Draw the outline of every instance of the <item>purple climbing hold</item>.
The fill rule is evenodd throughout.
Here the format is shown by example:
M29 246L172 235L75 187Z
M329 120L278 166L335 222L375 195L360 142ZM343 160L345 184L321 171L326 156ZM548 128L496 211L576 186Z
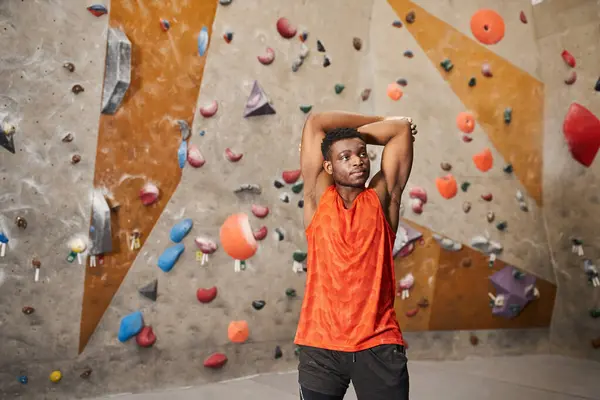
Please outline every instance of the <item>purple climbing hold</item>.
M497 293L496 298L492 306L492 314L510 319L516 317L525 306L537 297L536 280L534 276L524 273L511 266L506 266L501 270L496 272L489 278Z
M276 114L276 112L270 103L264 91L260 86L257 81L255 81L251 92L246 104L243 116L246 118L249 117L267 115L272 114Z
M86 9L95 16L99 17L108 13L108 12L107 8L103 5L99 4L95 4L95 5L90 6Z

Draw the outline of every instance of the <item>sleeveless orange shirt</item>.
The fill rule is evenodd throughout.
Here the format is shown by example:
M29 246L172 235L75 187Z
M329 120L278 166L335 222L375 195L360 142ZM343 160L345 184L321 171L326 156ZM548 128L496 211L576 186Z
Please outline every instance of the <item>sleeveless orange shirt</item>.
M306 287L295 340L296 344L333 350L351 352L359 351L383 344L404 344L394 308L395 290L395 276L392 250L395 236L385 217L379 198L373 189L366 189L358 195L350 208L346 209L334 186L330 186L322 196L317 209L306 231L308 246Z

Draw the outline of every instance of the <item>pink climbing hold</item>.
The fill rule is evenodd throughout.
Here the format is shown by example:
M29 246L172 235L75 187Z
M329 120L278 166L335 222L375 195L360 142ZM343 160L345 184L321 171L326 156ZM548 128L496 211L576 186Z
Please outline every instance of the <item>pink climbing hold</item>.
M197 146L193 144L192 144L188 146L188 151L187 160L188 162L192 167L197 168L201 167L205 164L205 160L202 154Z
M241 153L234 153L230 148L226 148L225 151L225 155L227 159L231 162L236 162L240 160L243 156L243 154Z
M486 63L485 62L482 66L481 71L483 76L487 77L491 77L493 76L490 64Z
M156 336L153 331L151 326L144 326L140 332L136 336L136 343L141 347L147 348L152 346L156 341Z
M265 65L269 65L273 62L275 57L275 53L273 49L269 47L266 50L265 54L257 56L258 61L262 64Z
M593 162L600 147L600 121L593 113L583 106L577 103L572 103L564 119L563 126L563 133L569 147L572 157L578 162L586 167L590 167Z
M255 204L253 204L251 209L254 216L258 218L264 218L268 215L269 211L268 207Z
M200 108L199 110L201 115L206 118L209 118L216 114L218 110L218 104L216 100L213 100L210 104Z
M301 174L301 170L299 169L297 170L293 170L285 171L282 173L282 177L284 181L288 184L292 184L296 182L299 178Z
M483 200L489 202L493 200L493 196L492 193L488 193L490 192L483 194L482 193L481 197Z
M570 85L574 84L575 83L577 79L577 75L575 70L571 70L571 71L567 77L564 81L565 84Z
M262 226L257 230L253 232L253 237L254 235L255 240L260 241L264 239L267 235L268 234L268 230L266 226Z
M413 187L409 192L409 197L412 199L418 199L423 203L427 203L427 194L425 190L421 187Z
M282 17L277 20L277 25L276 23L277 30L281 36L287 39L293 38L296 34L297 32L297 28L291 24L291 22L286 18Z
M158 200L159 194L159 190L157 186L151 183L146 183L140 191L139 196L144 206L148 206L154 204Z
M462 137L462 141L466 143L472 142L473 138L467 134L464 134Z
M201 237L196 237L195 239L195 243L198 249L204 254L211 254L215 252L217 250L218 246L215 242L209 239Z

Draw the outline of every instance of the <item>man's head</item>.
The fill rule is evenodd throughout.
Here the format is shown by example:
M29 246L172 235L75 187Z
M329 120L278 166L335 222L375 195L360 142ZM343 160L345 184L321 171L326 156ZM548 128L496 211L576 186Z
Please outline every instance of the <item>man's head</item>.
M321 148L324 159L323 167L328 174L332 175L334 182L339 185L357 188L364 188L370 173L370 161L368 157L366 144L361 135L356 129L350 128L337 128L327 132L322 142Z

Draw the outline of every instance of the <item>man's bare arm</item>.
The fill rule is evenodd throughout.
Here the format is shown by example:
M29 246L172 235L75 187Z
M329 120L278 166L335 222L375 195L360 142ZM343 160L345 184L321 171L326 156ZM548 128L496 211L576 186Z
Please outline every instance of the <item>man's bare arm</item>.
M315 211L319 199L324 190L333 183L331 176L323 171L323 163L324 159L321 150L321 144L326 132L332 129L341 127L352 128L356 128L376 122L383 121L384 118L379 116L368 116L340 111L330 111L332 112L314 113L308 116L303 129L301 144L301 153L300 158L302 175L304 183L304 200L305 226L308 225Z

